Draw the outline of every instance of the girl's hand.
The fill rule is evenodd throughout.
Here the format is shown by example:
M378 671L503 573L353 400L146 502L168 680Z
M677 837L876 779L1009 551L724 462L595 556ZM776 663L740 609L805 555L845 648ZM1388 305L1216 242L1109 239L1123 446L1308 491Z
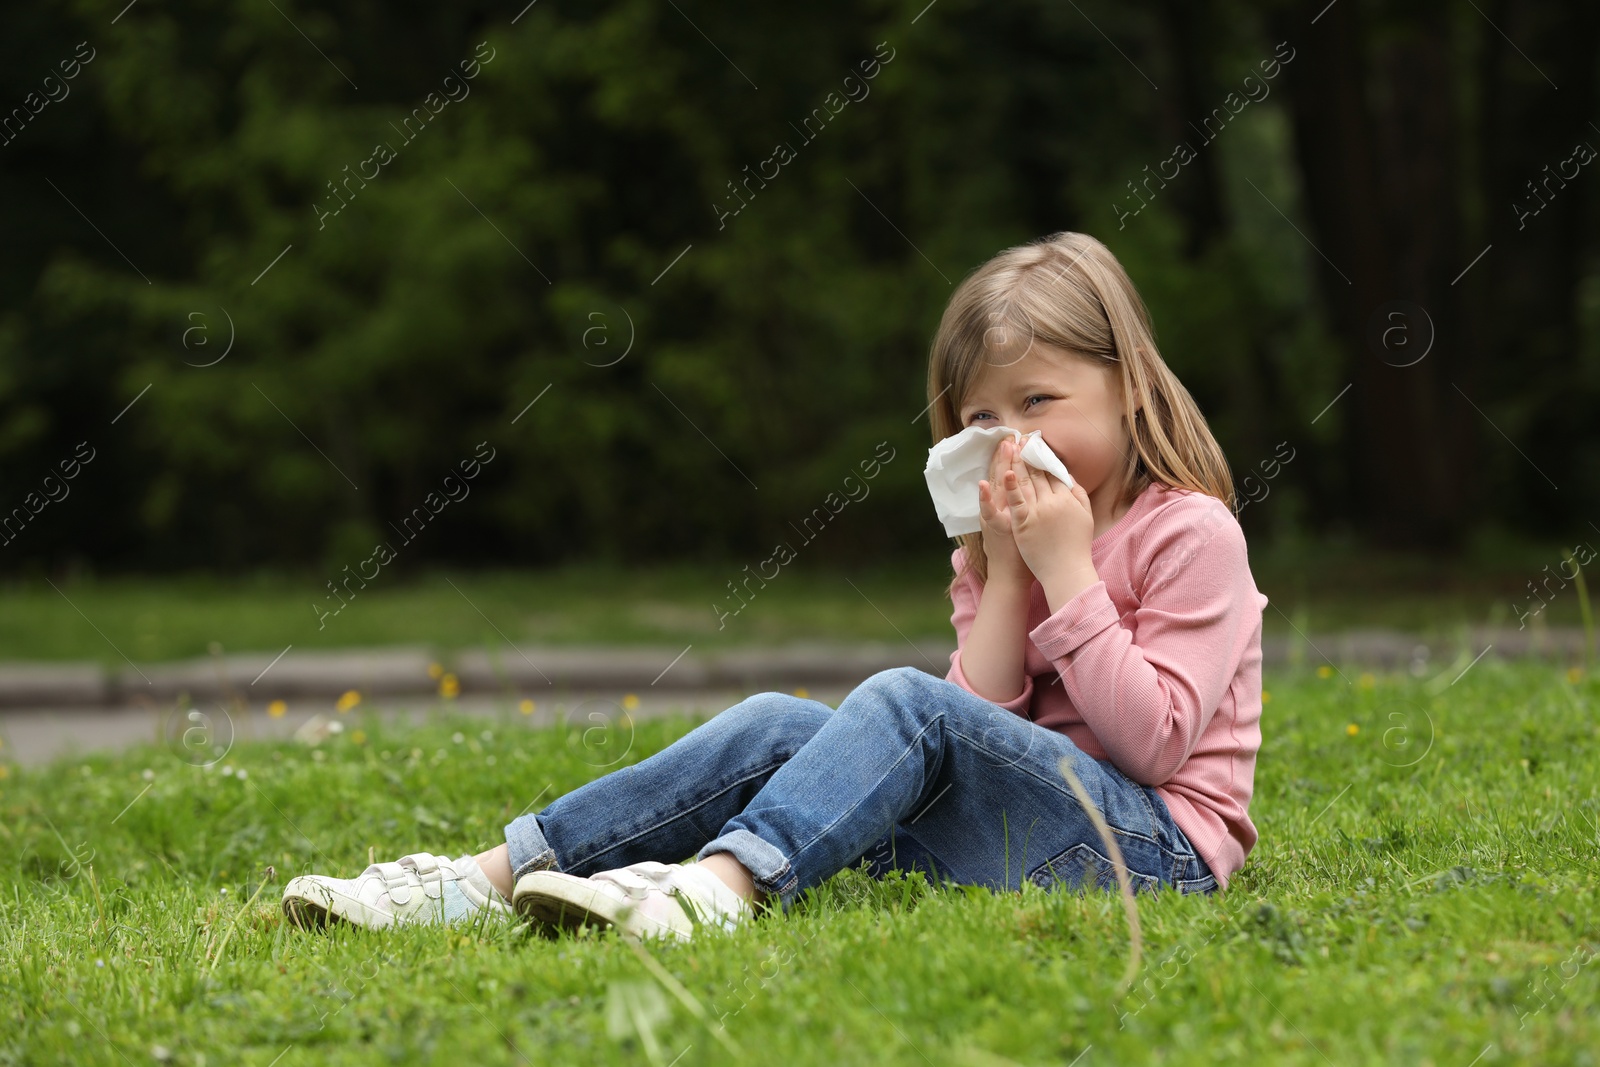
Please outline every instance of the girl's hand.
M979 481L980 517L983 528L983 544L988 563L988 580L1005 582L1030 588L1034 577L1021 555L1014 537L1012 514L1006 495L997 489L1002 480L1019 465L1019 448L1013 440L1004 438L992 456L989 471L989 479Z
M1020 462L1003 475L1010 532L1020 557L1045 588L1053 610L1098 579L1091 556L1094 518L1088 494L1076 481L1069 490L1056 476Z

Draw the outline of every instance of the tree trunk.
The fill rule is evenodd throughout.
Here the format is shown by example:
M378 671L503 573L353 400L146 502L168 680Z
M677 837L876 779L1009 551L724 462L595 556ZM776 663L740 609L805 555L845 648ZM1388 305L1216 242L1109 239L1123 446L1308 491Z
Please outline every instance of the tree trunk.
M1500 395L1529 395L1530 375L1550 377L1573 362L1580 197L1573 181L1552 202L1542 232L1516 233L1513 186L1567 156L1593 98L1594 11L1557 14L1555 4L1521 5L1514 20L1499 8L1467 17L1434 4L1373 23L1359 4L1342 2L1325 10L1315 26L1275 24L1298 53L1285 75L1319 287L1353 387L1329 417L1342 417L1348 513L1381 545L1446 547L1457 543L1484 506L1484 463L1502 450L1530 447L1506 413L1494 417ZM1468 92L1450 57L1462 39L1482 42L1483 71ZM1463 129L1480 129L1478 172L1463 165ZM1571 91L1555 92L1517 48L1538 56L1546 74L1568 76ZM1504 515L1504 499L1490 510Z
M1486 6L1487 15L1516 45L1487 25L1481 82L1485 89L1479 120L1483 150L1476 176L1482 191L1485 234L1478 247L1493 246L1461 286L1471 297L1467 312L1475 358L1469 378L1458 384L1486 414L1477 417L1495 469L1508 471L1515 491L1492 510L1549 511L1558 506L1557 487L1578 491L1562 461L1574 442L1594 434L1593 401L1578 388L1577 284L1581 271L1585 209L1600 174L1600 159L1579 168L1563 167L1578 142L1600 151L1600 129L1595 128L1596 50L1600 35L1600 8L1543 2ZM1566 500L1567 515L1585 512L1584 501Z

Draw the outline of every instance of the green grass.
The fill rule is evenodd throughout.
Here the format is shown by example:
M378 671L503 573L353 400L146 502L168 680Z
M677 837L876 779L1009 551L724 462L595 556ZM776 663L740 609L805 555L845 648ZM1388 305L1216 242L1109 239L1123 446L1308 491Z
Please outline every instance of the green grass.
M581 566L549 571L431 572L411 579L378 580L356 594L346 607L321 625L312 605L336 606L319 576L119 578L45 582L13 581L0 597L0 647L11 660L98 660L109 666L126 666L117 649L139 663L204 656L214 643L226 652L278 652L292 642L298 651L408 644L430 645L444 653L482 644L503 647L503 639L556 644L694 643L699 650L806 639L901 641L900 634L948 636L951 616L939 565L880 568L864 573L808 572L793 563L763 587L753 578L743 609L726 584L744 577L742 560L722 568L671 567L639 570Z
M1330 631L1362 627L1382 627L1450 637L1463 622L1516 627L1524 615L1528 626L1582 626L1584 619L1577 583L1561 577L1574 571L1563 564L1565 549L1556 544L1504 543L1484 538L1482 544L1456 554L1376 551L1355 545L1330 542L1313 545L1251 545L1251 566L1258 588L1303 629ZM1269 633L1288 629L1284 617L1269 608L1263 625ZM1585 582L1593 588L1600 570L1592 565ZM1537 599L1529 584L1540 590Z
M718 616L739 606L727 583L744 578L745 559L722 565L632 569L580 565L558 569L383 574L339 612L321 625L313 604L332 606L325 573L97 578L10 581L0 588L0 646L9 660L96 660L112 667L125 667L119 651L139 663L204 656L214 644L225 652L278 652L291 643L300 651L405 644L429 645L441 654L511 640L556 644L694 643L702 653L733 646L807 640L902 642L902 636L949 638L949 603L943 595L948 556L849 571L812 568L802 559L781 570L764 588L751 578L752 600L736 615ZM1263 619L1267 634L1322 633L1359 626L1383 626L1453 639L1462 621L1516 626L1513 605L1533 606L1525 585L1563 557L1556 548L1487 549L1470 559L1388 554L1332 546L1252 550L1256 583L1272 602ZM1581 609L1575 585L1560 590L1552 581L1548 604L1531 625L1579 625Z
M515 715L402 729L358 717L322 747L242 741L209 771L154 747L7 770L0 784L0 952L0 1064L299 1064L385 1061L451 1064L671 1063L735 1063L780 1057L785 1064L1100 1064L1254 1062L1305 1064L1592 1064L1600 1044L1600 907L1595 865L1600 836L1599 678L1485 661L1461 678L1273 676L1251 812L1262 839L1222 897L1140 897L1144 958L1133 989L1116 997L1131 938L1114 895L930 888L919 874L878 882L844 870L785 916L769 916L725 938L650 947L648 961L613 936L549 939L512 930L298 931L277 910L283 880L306 869L343 875L418 847L453 853L497 843L501 825L543 791L553 797L599 774L579 730L531 730ZM630 763L684 735L692 720L641 722L635 735L608 739ZM277 877L246 907L269 863Z

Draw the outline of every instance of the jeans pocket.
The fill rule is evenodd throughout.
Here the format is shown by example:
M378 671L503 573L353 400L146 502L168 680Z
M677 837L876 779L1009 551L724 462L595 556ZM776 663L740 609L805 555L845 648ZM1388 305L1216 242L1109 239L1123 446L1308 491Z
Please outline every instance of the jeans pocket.
M1042 888L1048 890L1058 885L1081 889L1090 886L1099 889L1115 891L1118 887L1114 863L1088 843L1080 843L1069 848L1045 862L1028 875L1029 879ZM1155 893L1161 884L1160 877L1142 874L1130 868L1128 874L1133 892Z
M1179 880L1174 883L1175 887L1183 894L1198 893L1216 893L1218 886L1213 875L1207 873L1200 877Z
M1171 883L1182 893L1215 893L1218 889L1218 884L1204 859L1190 846L1188 854L1175 857L1178 863Z

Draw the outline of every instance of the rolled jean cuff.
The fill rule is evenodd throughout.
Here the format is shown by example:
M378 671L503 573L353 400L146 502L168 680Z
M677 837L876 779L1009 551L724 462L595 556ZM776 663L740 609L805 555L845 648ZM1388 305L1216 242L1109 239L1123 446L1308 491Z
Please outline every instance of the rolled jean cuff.
M695 856L697 861L717 852L729 852L750 872L753 882L769 899L776 898L780 900L783 910L787 911L798 877L787 858L775 847L748 830L736 829L705 844Z
M558 869L554 851L545 837L534 813L528 813L515 819L504 827L513 881L532 871L548 869Z

